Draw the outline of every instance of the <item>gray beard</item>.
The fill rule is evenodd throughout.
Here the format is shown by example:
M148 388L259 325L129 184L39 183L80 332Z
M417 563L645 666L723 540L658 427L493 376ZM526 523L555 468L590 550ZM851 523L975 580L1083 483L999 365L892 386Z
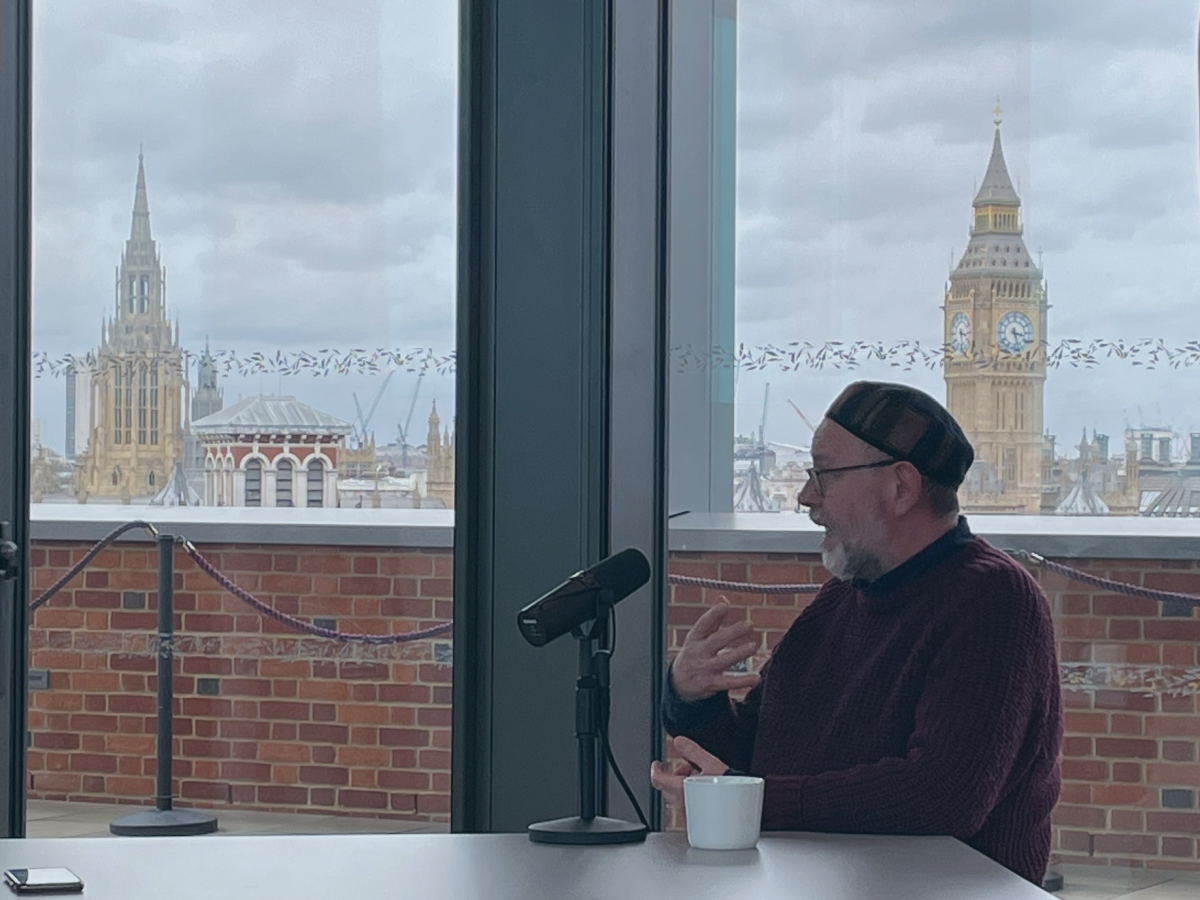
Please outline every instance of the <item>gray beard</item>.
M833 576L846 581L860 579L873 582L885 572L879 559L863 551L848 552L844 545L840 542L832 549L821 551L822 564Z

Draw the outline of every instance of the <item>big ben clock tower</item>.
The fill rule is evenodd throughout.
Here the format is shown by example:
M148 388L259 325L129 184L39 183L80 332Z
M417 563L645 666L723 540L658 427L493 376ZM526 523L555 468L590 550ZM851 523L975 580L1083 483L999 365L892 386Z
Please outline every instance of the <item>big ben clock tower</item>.
M961 425L975 449L977 474L964 485L961 501L966 511L1038 514L1041 506L1043 437L1043 395L1046 376L1047 302L1043 273L1030 257L1024 242L1019 199L1007 170L1000 137L1000 106L996 104L993 148L984 179L973 203L973 219L968 246L949 279L944 308L946 354L944 371L948 408Z

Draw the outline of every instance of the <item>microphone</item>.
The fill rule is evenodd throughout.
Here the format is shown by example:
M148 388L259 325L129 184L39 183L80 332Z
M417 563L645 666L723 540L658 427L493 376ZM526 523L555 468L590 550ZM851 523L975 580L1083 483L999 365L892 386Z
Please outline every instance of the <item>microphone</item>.
M597 616L597 602L603 592L608 592L614 605L646 583L650 576L650 566L645 556L635 548L628 548L602 560L588 569L576 573L552 590L519 611L517 617L519 629L528 642L535 646L542 646L579 625Z

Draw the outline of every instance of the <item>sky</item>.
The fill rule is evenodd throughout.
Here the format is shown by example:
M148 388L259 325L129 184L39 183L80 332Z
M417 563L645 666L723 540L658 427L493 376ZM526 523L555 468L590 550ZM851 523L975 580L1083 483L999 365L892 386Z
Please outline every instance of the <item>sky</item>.
M737 339L747 345L860 340L940 345L945 277L967 242L971 199L988 162L999 96L1005 157L1022 199L1027 247L1043 259L1051 303L1049 342L1159 338L1176 347L1200 338L1200 178L1198 174L1196 28L1199 0L997 0L984 6L965 0L740 0L738 30ZM113 273L129 230L139 147L144 152L152 228L168 272L168 302L186 348L268 353L355 348L454 350L458 4L452 0L273 0L138 2L131 0L34 3L34 344L51 358L93 350L113 299ZM1065 447L1086 428L1117 436L1126 425L1166 423L1183 434L1200 429L1199 368L1137 367L1130 360L1105 359L1096 368L1052 368L1046 386L1046 426ZM859 370L743 371L737 382L737 430L757 428L768 381L767 439L805 444L808 432L787 399L815 419L853 376L902 379L943 397L940 370L904 371L877 363ZM253 393L289 393L347 420L375 399L382 377L267 375L225 378L226 404ZM402 370L387 383L371 425L380 443L393 439L412 402L417 376ZM63 447L64 380L46 374L35 382L35 407L48 446ZM424 378L412 428L421 436L432 400L445 420L453 409L453 376Z

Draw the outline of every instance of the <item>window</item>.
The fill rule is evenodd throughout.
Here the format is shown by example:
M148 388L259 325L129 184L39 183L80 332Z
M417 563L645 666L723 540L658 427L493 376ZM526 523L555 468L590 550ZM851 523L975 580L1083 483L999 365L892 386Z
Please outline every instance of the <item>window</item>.
M1183 337L1200 329L1196 290L1200 205L1197 189L1197 1L1147 5L1125 0L1106 5L1103 22L1084 4L1060 6L1052 18L1023 3L1004 31L935 5L884 11L884 5L709 0L675 7L672 152L672 409L690 409L671 421L671 511L758 512L781 550L810 537L782 505L763 502L788 482L788 462L802 465L823 411L850 380L905 381L948 403L974 444L976 465L960 498L975 531L1047 535L1039 552L1055 553L1053 534L1076 535L1067 545L1088 572L1200 594L1200 581L1164 573L1188 563L1129 559L1142 552L1113 546L1104 564L1088 562L1095 533L1145 536L1200 533L1200 522L1147 523L1140 516L1193 516L1200 503L1200 435L1193 439L1196 365ZM1195 666L1194 647L1172 647L1193 625L1160 619L1168 607L1055 578L1043 580L1056 612L1067 714L1063 791L1054 844L1065 860L1145 868L1195 867L1196 835L1173 831L1180 819L1165 811L1197 809L1195 785L1175 763L1195 764L1195 744L1162 736L1196 733L1196 699L1174 689ZM769 547L754 526L735 535L740 553L688 554L675 571L750 574ZM723 209L718 183L726 165L736 169L736 253L716 241ZM736 51L735 143L724 129L726 49ZM948 327L958 312L969 325L969 355L937 352L954 338ZM736 264L735 289L727 302L711 272L726 260ZM817 569L814 554L787 561L798 582ZM956 87L913 104L913 91L933 80ZM1122 71L1152 71L1154 86L1130 90ZM989 521L990 516L1047 516L1043 523ZM1154 172L1131 195L1127 171ZM717 599L676 590L688 607ZM731 49L721 38L731 26L738 34Z
M147 429L148 377L146 364L144 362L138 365L138 398L137 421L137 443L144 446L147 442Z
M149 409L150 423L150 437L149 441L151 445L157 445L159 441L159 409L158 362L151 364L150 371Z
M285 459L279 461L276 467L276 507L292 507L293 485L293 465L291 461Z
M258 459L248 461L245 468L245 506L250 507L257 507L262 505L262 464Z
M118 445L122 443L122 433L121 424L123 420L123 408L122 369L118 366L112 366L113 390L113 420L115 424L112 429L113 443Z
M307 465L307 507L324 507L324 466L320 459L312 458Z

